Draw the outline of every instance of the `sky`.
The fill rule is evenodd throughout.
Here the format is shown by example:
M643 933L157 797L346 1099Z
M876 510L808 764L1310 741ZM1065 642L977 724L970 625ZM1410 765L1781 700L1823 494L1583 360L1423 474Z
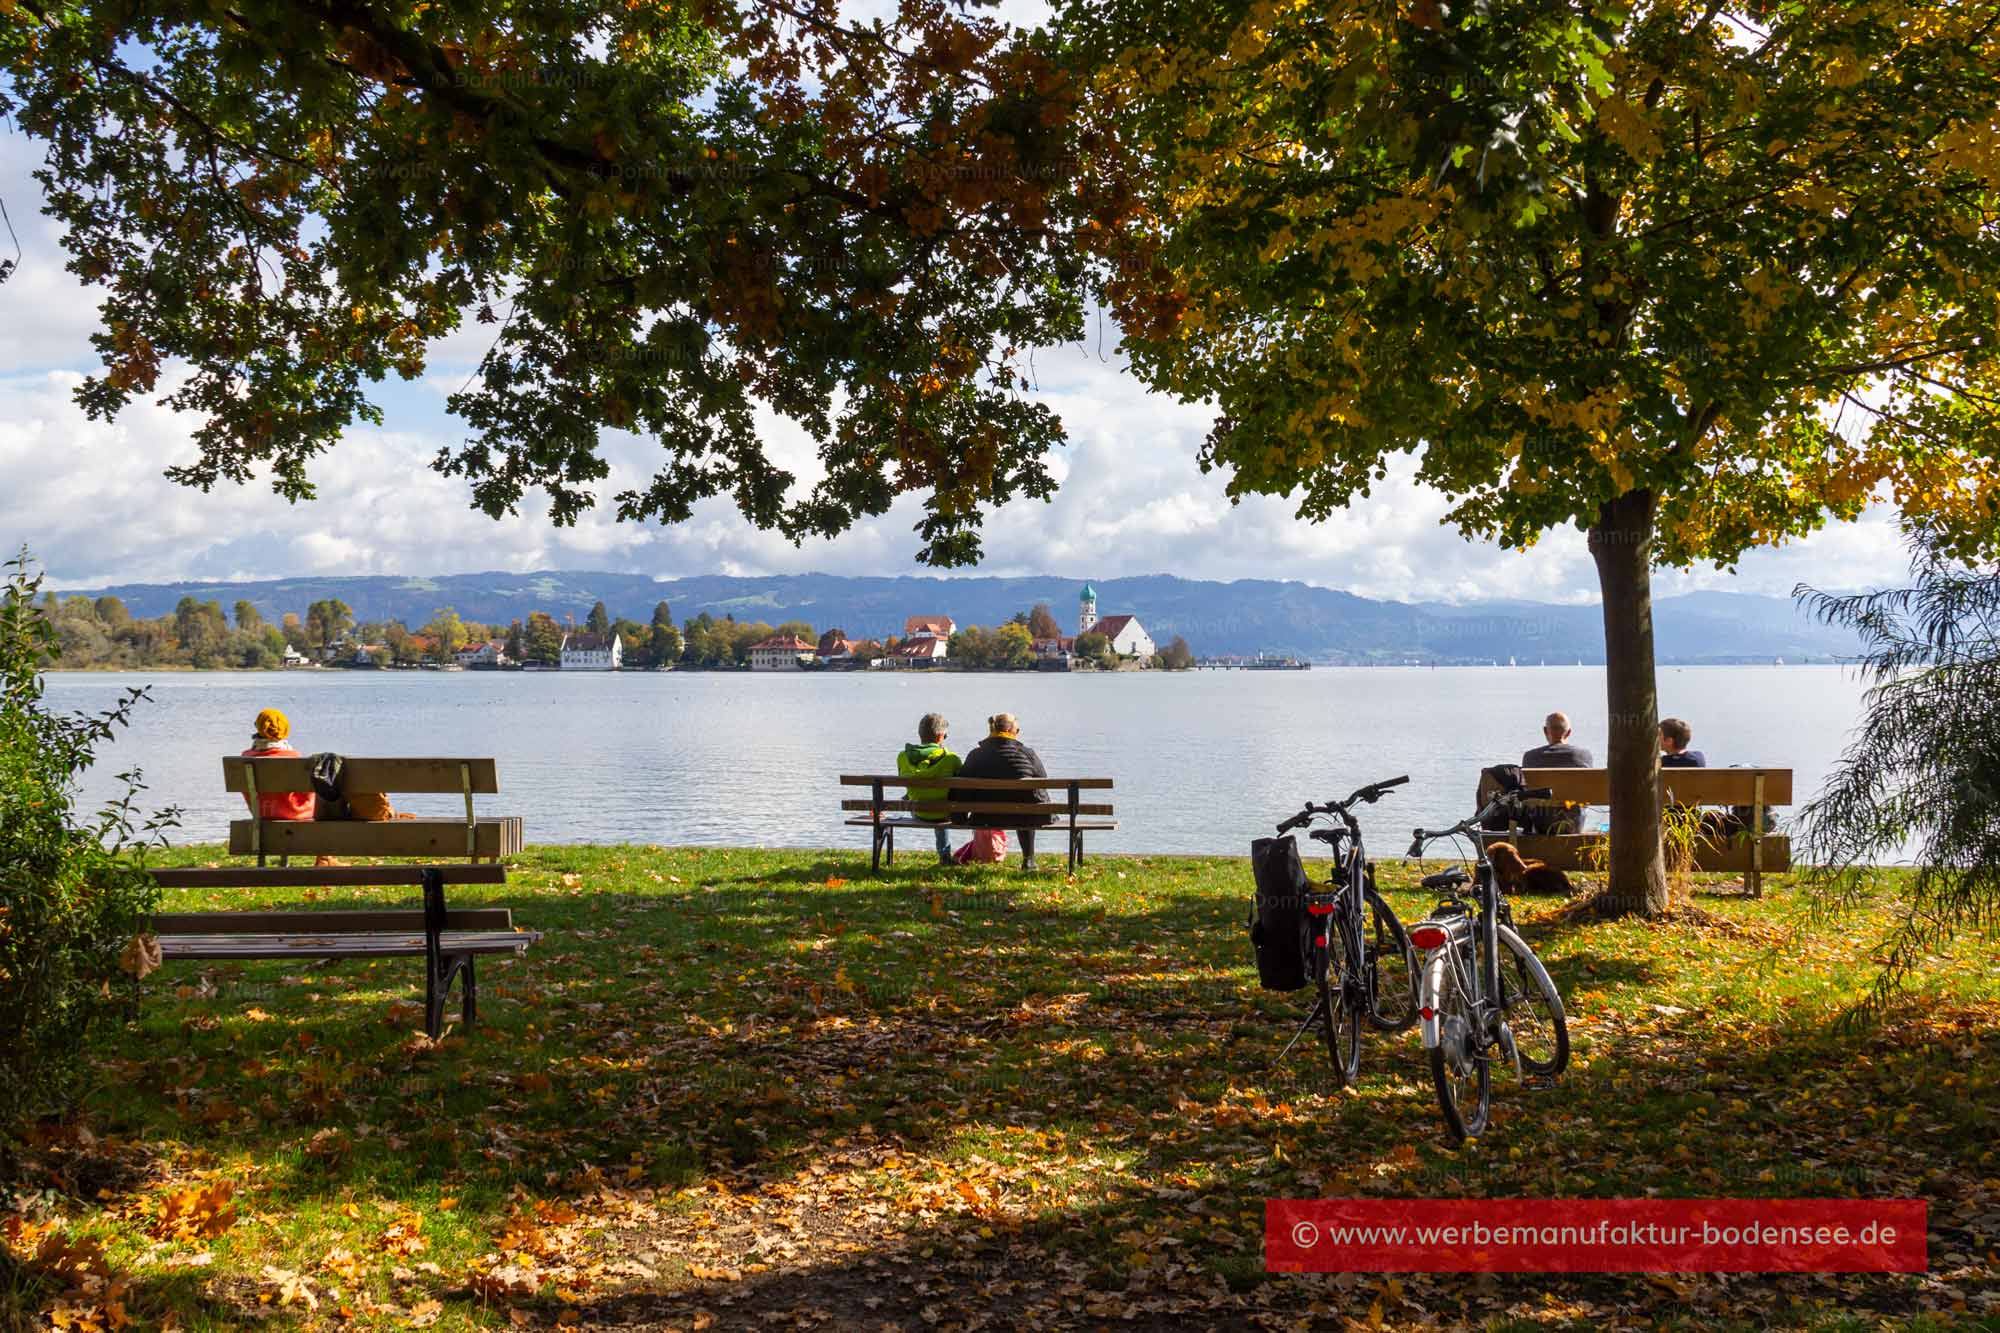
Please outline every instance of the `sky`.
M11 553L25 543L59 586L339 574L424 574L551 569L639 572L662 576L817 572L879 576L933 572L916 564L918 504L912 499L840 537L798 545L752 528L726 500L706 503L683 525L616 523L609 497L649 477L659 446L626 436L605 443L615 475L599 489L600 506L572 528L554 528L538 503L498 522L470 508L464 481L437 476L428 461L464 434L443 405L481 357L490 332L477 326L434 347L424 380L377 385L385 425L356 427L312 468L318 498L292 505L258 484L201 492L168 482L163 469L194 458L192 421L150 401L136 402L112 422L88 420L71 395L96 362L87 338L97 325L96 301L65 269L58 228L40 213L39 144L0 124L0 193L22 248L19 271L0 288L0 544ZM983 564L965 573L1109 578L1160 572L1201 579L1284 578L1391 600L1595 602L1595 575L1580 532L1559 530L1525 553L1467 540L1440 523L1447 500L1413 481L1407 459L1370 498L1320 524L1302 522L1282 497L1228 501L1223 474L1201 474L1194 459L1213 414L1146 390L1116 357L1116 328L1106 319L1086 343L1037 353L1038 395L1064 419L1069 439L1051 465L1061 485L1054 502L1016 501L988 517ZM1785 596L1801 581L1834 590L1897 583L1907 567L1892 512L1881 509L1795 544L1747 556L1735 570L1661 571L1656 596L1710 587ZM766 416L766 447L805 482L814 474L812 444L790 422ZM13 251L0 231L0 259Z

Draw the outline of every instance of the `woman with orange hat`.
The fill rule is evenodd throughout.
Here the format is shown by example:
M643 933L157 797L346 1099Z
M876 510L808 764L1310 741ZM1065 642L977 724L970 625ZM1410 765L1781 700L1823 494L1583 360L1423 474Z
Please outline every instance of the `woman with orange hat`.
M266 708L257 714L254 723L254 736L251 747L242 752L244 757L303 757L286 742L291 728L284 712L274 708ZM314 817L314 795L310 792L288 792L284 793L259 793L255 809L259 818L271 820L308 821ZM251 797L245 792L246 804Z

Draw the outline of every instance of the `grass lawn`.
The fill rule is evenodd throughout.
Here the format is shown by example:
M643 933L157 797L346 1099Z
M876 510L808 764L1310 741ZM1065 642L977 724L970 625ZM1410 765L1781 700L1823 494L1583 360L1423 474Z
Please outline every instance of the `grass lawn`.
M1304 998L1258 991L1244 927L1250 879L1242 859L1094 858L1079 876L910 864L871 880L864 853L537 847L518 860L507 885L455 890L457 904L501 903L548 936L521 960L482 962L480 1027L429 1049L420 1034L418 959L323 966L176 964L150 977L135 1021L104 1039L99 1082L79 1123L44 1134L7 1199L13 1244L85 1272L0 1298L39 1306L63 1328L380 1327L893 1328L1458 1326L2000 1326L2000 970L1990 940L1969 942L1877 1026L1832 1023L1870 982L1877 918L1815 922L1782 877L1762 901L1705 893L1709 921L1557 925L1550 900L1518 900L1515 914L1567 997L1577 1058L1557 1089L1532 1092L1496 1075L1494 1126L1474 1147L1448 1147L1416 1035L1368 1036L1359 1090L1332 1092L1324 1050L1303 1042L1280 1062ZM1273 1276L1262 1271L1263 1200L1325 1196L1914 1196L1930 1202L1929 1274L1904 1276ZM310 894L233 895L172 893L171 909L295 904ZM1407 921L1424 915L1411 866L1383 863L1383 886ZM338 889L315 904L399 899Z

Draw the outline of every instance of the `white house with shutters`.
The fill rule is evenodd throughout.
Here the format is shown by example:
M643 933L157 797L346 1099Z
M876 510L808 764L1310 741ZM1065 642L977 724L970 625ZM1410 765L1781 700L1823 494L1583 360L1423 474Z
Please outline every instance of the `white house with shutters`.
M566 671L614 671L622 668L622 643L616 634L598 634L570 631L563 636L560 652L560 668Z
M780 635L754 643L749 650L750 669L762 671L797 669L802 658L813 654L815 645L795 635Z

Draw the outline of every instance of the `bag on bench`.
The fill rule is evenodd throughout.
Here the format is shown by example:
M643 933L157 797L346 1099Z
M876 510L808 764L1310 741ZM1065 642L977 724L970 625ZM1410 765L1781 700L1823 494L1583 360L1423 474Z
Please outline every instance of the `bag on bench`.
M314 820L377 822L409 817L394 811L385 793L346 791L343 756L335 753L323 752L309 756L310 772L315 797Z
M1254 839L1251 854L1256 891L1248 926L1262 989L1293 992L1306 986L1305 942L1308 929L1307 896L1312 890L1293 836Z

